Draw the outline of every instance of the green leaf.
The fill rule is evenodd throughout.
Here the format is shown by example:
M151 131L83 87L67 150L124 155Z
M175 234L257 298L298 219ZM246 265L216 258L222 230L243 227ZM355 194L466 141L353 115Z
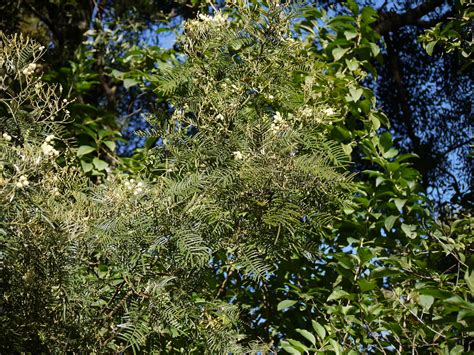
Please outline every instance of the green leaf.
M384 224L387 231L391 231L393 227L394 224L398 218L398 216L392 215L390 215L385 219Z
M474 295L474 271L472 271L469 275L469 270L466 270L465 277L466 284L467 284L471 292L471 295Z
M345 60L346 64L350 71L354 71L358 69L359 67L359 61L356 59L354 58L349 60L347 59Z
M116 145L117 144L113 141L106 141L102 142L112 151L115 151Z
M139 82L133 79L129 78L125 79L124 79L123 83L125 88L127 89L133 86L138 84Z
M303 353L307 351L308 351L308 349L304 344L297 340L292 339L288 339L288 341L292 347L298 350Z
M438 41L439 40L434 40L436 41L432 41L427 44L426 43L425 49L427 53L427 54L431 56L433 53L434 48Z
M349 156L350 156L353 150L351 144L343 144L341 143L343 151Z
M124 74L124 73L118 70L114 69L113 69L111 73L111 76L117 79L122 80L123 80Z
M280 311L288 308L292 306L298 302L294 300L285 300L280 302L279 302L277 306L277 310Z
M416 229L416 225L409 225L402 223L401 228L406 235L410 238L413 239L417 236Z
M424 309L429 310L434 301L434 297L429 295L420 295L419 298L419 303Z
M403 212L403 208L407 201L406 199L394 198L393 201L395 204L397 208L400 212L401 213Z
M393 144L391 135L389 132L385 132L380 136L379 140L380 144L384 150L384 151L388 151L392 146Z
M419 289L418 292L423 295L429 295L442 300L449 298L452 294L449 292L442 290L434 288L422 288L424 289Z
M369 6L367 6L362 9L362 14L361 12L362 19L366 24L370 24L376 21L377 21L378 15L377 11L371 7Z
M334 58L335 61L337 61L341 59L349 50L348 48L344 49L344 48L337 47L332 50L332 54Z
M369 117L371 120L374 127L374 130L378 130L380 128L381 124L380 120L375 114L371 113L370 112Z
M342 349L340 345L333 339L329 339L329 343L330 342L332 346L334 351L335 351L336 355L342 354Z
M349 298L347 297L351 295L349 293L341 289L335 289L328 298L327 301L336 300L343 298Z
M314 345L316 344L316 340L315 336L308 331L304 329L297 329L295 330L308 340Z
M288 345L281 345L282 349L291 354L297 355L301 355L302 353L291 346L292 345L286 344Z
M90 172L93 168L93 164L87 162L83 160L80 161L83 170L85 173Z
M374 57L378 57L376 56L380 53L380 49L378 45L374 43L371 42L370 45L371 50Z
M377 187L386 180L385 177L381 176L378 176L376 179L376 187Z
M363 93L363 89L359 88L351 87L349 87L349 91L350 97L349 95L350 100L349 101L357 102L361 97Z
M105 138L103 137L114 136L116 133L116 131L110 130L101 129L96 133L98 133L98 137L101 139Z
M366 292L374 289L377 287L377 283L373 281L371 281L364 279L359 279L358 282L360 288L362 292Z
M105 170L109 165L108 163L96 157L95 157L92 162L96 169L100 171Z
M81 157L82 156L91 152L95 151L96 149L94 147L86 145L83 145L79 147L77 151L77 156Z
M355 0L347 0L347 5L351 12L355 15L357 15L359 13L359 9L358 5Z
M326 336L326 331L324 327L316 321L312 320L311 322L312 322L313 329L314 329L321 340L324 340Z
M394 148L390 148L388 151L383 154L383 157L389 159L394 157L397 156L398 152L398 150Z
M350 31L348 30L344 32L344 34L347 40L351 40L358 36L358 33L355 31Z

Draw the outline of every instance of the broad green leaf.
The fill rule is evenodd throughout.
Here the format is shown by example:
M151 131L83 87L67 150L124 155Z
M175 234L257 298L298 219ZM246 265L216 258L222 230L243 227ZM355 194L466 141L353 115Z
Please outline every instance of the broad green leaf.
M294 300L285 300L280 302L279 302L277 306L277 310L280 311L288 308L292 306L298 302Z
M341 59L349 50L348 48L343 48L337 47L332 50L332 54L334 58L335 61L337 61Z
M335 289L328 298L327 301L336 300L343 298L348 298L346 297L351 295L347 292L341 289Z
M303 353L306 351L308 351L308 347L304 345L304 344L297 340L292 339L288 339L288 343L289 342L291 346L300 351Z
M434 48L438 41L439 40L437 40L429 42L425 47L425 51L426 49L427 54L431 56L433 53Z
M350 97L349 95L350 100L349 101L357 102L361 97L363 93L363 89L359 88L351 87L349 87L349 91Z
M312 324L313 328L316 332L320 339L323 340L326 338L326 330L322 325L317 322L313 320L312 319Z
M96 169L100 171L105 170L109 165L108 163L96 157L95 157L92 162Z
M419 298L419 303L424 309L429 310L434 301L434 297L429 295L420 295Z
M394 148L391 148L383 154L384 158L385 158L389 159L394 157L398 154L398 150Z
M340 345L333 339L329 339L330 344L331 342L332 347L336 354L337 355L342 354L342 349Z
M289 341L282 341L281 344L281 348L291 354L297 355L301 355L303 353L296 349L287 342Z
M402 223L401 228L403 231L407 236L408 237L412 239L416 237L417 235L416 230L416 226L414 225L409 225Z
M370 281L366 279L359 279L358 282L360 288L362 292L366 292L374 289L377 288L377 283L374 281Z
M349 60L347 59L345 60L346 64L350 71L354 71L358 69L359 67L359 63L357 59L354 58Z
M358 36L358 33L356 31L352 31L348 30L344 32L344 34L347 40L351 40Z
M113 69L111 73L111 76L120 80L123 80L124 74L123 72L119 71L120 70Z
M371 42L370 45L371 50L374 57L375 57L380 53L380 49L378 45L374 43Z
M371 113L370 112L369 117L371 120L375 130L378 130L380 128L381 124L380 119L375 114Z
M388 151L392 146L393 144L391 134L388 132L384 132L380 137L379 141L384 151Z
M77 156L81 157L82 156L91 152L95 151L96 149L94 147L86 145L83 145L79 147L77 151Z
M381 176L378 176L376 179L376 183L375 184L377 188L380 184L381 184L386 180L385 177Z
M378 15L377 11L375 11L375 9L369 6L367 6L363 8L361 13L362 19L366 24L370 24L376 21L377 21Z
M455 346L449 350L449 355L458 355L465 354L464 347L463 345L457 345Z
M282 345L282 349L291 354L297 355L301 355L303 353L294 348L290 345L289 344L287 345Z
M450 297L451 297L452 294L449 292L442 290L434 288L421 288L423 289L419 289L418 292L423 295L430 295L436 298L444 300Z
M98 137L101 139L105 137L112 136L113 136L118 132L111 130L100 129L99 131L98 129Z
M308 331L304 329L297 329L295 330L308 340L314 345L316 344L316 340L315 336Z
M394 224L398 218L398 216L392 215L390 215L385 219L384 224L387 231L391 231L393 227Z
M129 78L123 80L124 87L127 89L133 86L138 84L139 82L133 79Z
M93 168L93 164L87 162L83 160L80 161L83 170L85 173L90 172Z
M394 198L393 201L395 204L397 208L400 212L401 213L403 212L403 208L407 201L406 199Z
M358 15L359 11L359 7L355 0L347 0L347 5L348 7L354 15Z
M112 151L115 151L116 145L117 144L113 141L106 141L102 142Z

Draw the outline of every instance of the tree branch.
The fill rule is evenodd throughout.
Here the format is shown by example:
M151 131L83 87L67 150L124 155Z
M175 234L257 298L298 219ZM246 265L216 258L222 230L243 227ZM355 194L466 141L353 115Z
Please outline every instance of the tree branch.
M384 12L380 14L380 19L376 24L374 28L375 31L382 35L395 31L402 27L409 25L418 25L421 17L431 12L444 3L444 0L428 0L415 8L407 11L401 14L394 12Z

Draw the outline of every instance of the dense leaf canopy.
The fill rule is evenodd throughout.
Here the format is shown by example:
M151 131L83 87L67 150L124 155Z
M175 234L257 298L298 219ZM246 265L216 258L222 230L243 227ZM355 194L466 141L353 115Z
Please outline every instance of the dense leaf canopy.
M214 4L203 2L115 2L23 1L16 7L6 5L0 26L0 159L0 283L2 287L0 345L1 352L251 353L285 351L289 353L459 353L472 351L474 332L474 261L470 191L469 120L472 77L471 4L424 0L412 5L407 2L327 1L317 5L243 0ZM439 69L450 84L445 86L434 74Z

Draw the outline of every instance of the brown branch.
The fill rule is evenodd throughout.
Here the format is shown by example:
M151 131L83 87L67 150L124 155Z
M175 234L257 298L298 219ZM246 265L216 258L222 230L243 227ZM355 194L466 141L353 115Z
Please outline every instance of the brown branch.
M224 280L219 289L217 293L216 298L218 298L224 295L226 290L226 286L228 281L231 277L235 271L236 269L232 267L230 271L229 271L227 276Z
M382 35L395 31L402 27L409 25L419 25L421 17L433 11L444 3L444 0L428 0L415 8L407 11L401 14L392 11L390 12L381 12L379 21L376 24L374 28L375 31Z

